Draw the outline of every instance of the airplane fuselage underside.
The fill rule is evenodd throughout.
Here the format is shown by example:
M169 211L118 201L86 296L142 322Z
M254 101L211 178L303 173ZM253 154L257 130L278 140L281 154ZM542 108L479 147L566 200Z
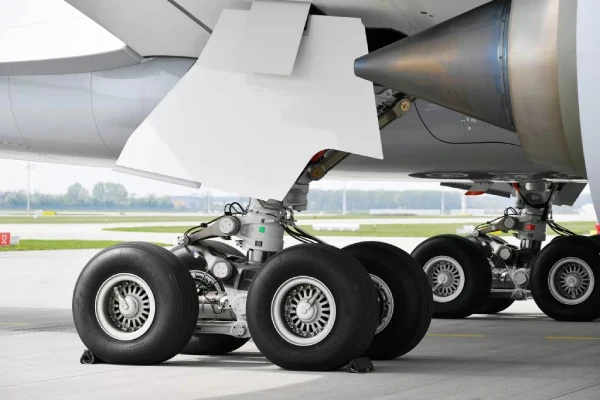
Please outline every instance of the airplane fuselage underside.
M45 162L112 168L130 136L193 64L194 60L185 58L154 58L143 63L104 71L49 75L33 74L0 77L0 101L4 105L0 110L0 157ZM571 177L527 161L516 134L424 101L417 101L408 113L382 129L381 136L384 158L380 160L352 155L336 167L328 177L343 179L362 179L391 180L417 178L439 179L445 177L439 172L447 171L447 179L480 179L494 174L500 180L507 176L530 174L564 179ZM230 108L235 109L236 98L231 98Z

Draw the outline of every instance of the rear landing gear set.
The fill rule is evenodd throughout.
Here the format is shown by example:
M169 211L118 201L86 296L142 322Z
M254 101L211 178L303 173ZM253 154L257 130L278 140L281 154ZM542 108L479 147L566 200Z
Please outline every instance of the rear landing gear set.
M552 318L562 321L591 321L600 317L600 282L596 282L596 277L600 278L600 241L597 236L587 237L575 235L552 220L552 202L561 185L554 183L530 183L525 185L513 184L517 197L516 205L506 210L503 216L476 228L474 232L466 238L452 235L443 235L430 238L417 247L411 255L424 266L434 297L434 316L438 318L464 318L472 314L493 314L503 311L515 301L521 301L532 297L543 312ZM520 239L520 246L515 246L492 234L496 232L513 232L515 237ZM542 249L548 226L559 235L554 240Z

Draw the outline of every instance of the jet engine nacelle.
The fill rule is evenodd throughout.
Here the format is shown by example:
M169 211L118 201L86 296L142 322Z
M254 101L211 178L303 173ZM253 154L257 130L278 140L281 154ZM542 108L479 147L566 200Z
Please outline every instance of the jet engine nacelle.
M581 132L578 86L578 40L577 35L579 14L578 1L564 0L496 0L457 17L371 53L355 61L356 76L482 120L494 125L517 133L527 158L531 161L557 171L587 178ZM594 6L585 0L579 0L579 7L583 3ZM597 135L597 130L585 134Z

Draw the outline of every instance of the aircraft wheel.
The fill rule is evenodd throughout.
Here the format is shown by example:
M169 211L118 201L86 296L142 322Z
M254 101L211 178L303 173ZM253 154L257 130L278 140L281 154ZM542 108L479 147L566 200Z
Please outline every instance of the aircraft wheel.
M539 254L533 264L531 272L531 289L534 300L544 313L554 319L562 321L591 321L600 317L600 243L587 237L579 236L568 236L545 247Z
M285 369L318 371L335 370L345 365L352 359L363 355L373 340L378 323L377 295L372 281L366 270L357 260L340 250L330 246L318 244L301 244L284 250L269 259L254 278L249 289L247 304L247 319L251 335L255 344L268 360Z
M474 313L478 306L487 300L490 294L492 277L488 259L479 246L463 237L452 235L441 235L429 239L423 242L413 251L412 255L423 267L428 278L433 291L434 309L434 318L464 318Z
M507 309L513 304L515 300L511 298L489 298L477 308L474 314L496 314L501 312Z
M238 349L248 342L249 338L237 338L229 335L215 334L204 334L200 335L193 335L188 343L180 353L190 355L224 355ZM202 279L196 279L196 277L202 277L207 267L205 260L201 257L195 259L181 244L170 251L185 265L192 275L196 287L197 293L200 293L202 283ZM210 247L224 254L239 257L244 257L243 253L237 249L225 243L211 240L207 240L203 242ZM220 289L224 290L222 285Z
M141 365L156 364L167 360L179 353L188 342L196 326L199 306L194 285L190 274L178 259L166 249L147 243L134 242L121 244L105 249L90 260L80 275L75 287L72 307L75 326L83 343L96 357L108 363Z
M422 267L407 253L396 247L382 242L362 242L345 247L343 251L349 253L365 267L370 274L378 294L379 320L374 339L365 354L369 358L379 360L394 359L407 353L417 346L425 335L430 325L433 309L433 300L430 285Z

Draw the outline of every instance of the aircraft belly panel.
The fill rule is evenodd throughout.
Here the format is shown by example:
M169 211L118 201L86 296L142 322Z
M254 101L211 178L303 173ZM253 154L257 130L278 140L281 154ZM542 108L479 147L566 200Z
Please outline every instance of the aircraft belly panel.
M83 158L107 158L111 156L109 149L103 143L94 122L91 100L91 78L90 73L85 74L32 76L9 77L9 84L10 96L16 123L24 139L34 149L42 149L61 158L69 159L68 153L72 152Z
M0 157L13 159L106 167L112 167L130 135L187 71L194 61L189 59L157 58L135 65L101 72L51 75L0 76ZM38 68L32 63L32 68Z

